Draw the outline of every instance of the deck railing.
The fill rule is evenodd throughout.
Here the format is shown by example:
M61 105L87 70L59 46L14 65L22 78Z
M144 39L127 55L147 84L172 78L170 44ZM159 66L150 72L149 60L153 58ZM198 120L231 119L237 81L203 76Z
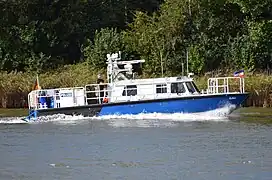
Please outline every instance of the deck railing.
M53 99L57 100L54 102L56 105L58 109L60 101L55 99L61 98L60 97L60 93L59 92L63 90L73 90L72 96L73 100L73 105L75 106L84 105L76 102L78 97L85 98L85 91L84 87L73 87L71 88L65 88L47 89L35 90L31 91L28 95L28 103L29 109L38 109L51 108L45 104L41 103L40 100L42 98L53 98ZM82 90L84 91L82 95L78 95L74 92L76 92L76 90Z
M216 78L209 78L208 81L208 86L207 93L209 94L224 93L237 92L244 93L245 91L245 83L244 78L238 77L218 77ZM233 87L232 88L232 89L229 88Z
M110 102L111 98L110 96L112 91L111 90L111 89L106 88L110 85L107 83L102 83L98 84L91 84L85 85L85 103L86 105L91 104L99 104L106 103Z

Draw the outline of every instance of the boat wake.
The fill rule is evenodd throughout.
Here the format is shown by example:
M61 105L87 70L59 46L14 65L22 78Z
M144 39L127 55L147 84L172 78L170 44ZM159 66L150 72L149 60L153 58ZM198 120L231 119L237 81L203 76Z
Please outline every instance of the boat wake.
M27 122L23 120L22 121L23 117L8 117L0 118L0 124L36 124L48 122L54 122L63 123L65 124L78 122L81 120L91 119L89 118L91 117L86 117L79 115L71 116L73 115L56 114L57 115L44 116L38 117L37 120L33 121L31 121Z
M2 117L4 118L0 118L0 124L27 124L27 122L26 122L22 120L21 121L21 117Z
M109 126L118 127L171 127L175 126L180 122L198 122L211 121L215 122L224 121L228 121L228 119L229 118L225 117L205 116L197 114L188 114L178 113L170 114L157 113L153 113L149 114L129 115L120 115L106 116L92 118L94 119L108 121Z
M78 115L79 116L74 116L59 114L48 116L40 117L34 122L27 122L23 121L20 117L14 117L4 118L0 119L0 124L35 124L40 123L51 122L59 124L77 124L85 121L98 121L102 120L106 122L111 126L118 127L143 127L166 126L171 126L176 124L176 122L190 122L213 121L228 121L228 113L236 107L231 106L227 106L222 108L214 110L201 113L190 113L192 114L184 113L174 113L170 114L162 113L144 113L136 115L109 115L97 117L85 117Z
M146 114L144 113L136 115L112 115L97 117L92 117L93 120L103 120L108 121L108 124L114 127L167 127L176 126L178 122L198 122L211 121L216 122L229 121L228 116L230 110L229 107L225 107L216 110L200 113L174 113L170 114L164 113L154 113Z

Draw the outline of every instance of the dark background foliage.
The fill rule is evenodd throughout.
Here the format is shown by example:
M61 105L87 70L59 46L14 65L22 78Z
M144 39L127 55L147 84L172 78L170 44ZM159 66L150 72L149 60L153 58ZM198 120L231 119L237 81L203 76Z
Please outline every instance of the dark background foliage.
M107 53L111 53L121 50L125 58L142 58L146 59L145 72L151 75L163 73L168 74L179 74L186 57L186 52L189 52L189 69L197 74L201 74L216 69L236 69L243 68L250 71L272 69L272 0L259 1L255 0L216 0L212 1L202 0L108 0L0 0L0 70L9 72L14 71L31 71L40 72L59 68L65 65L86 62L93 67L99 69L105 66L104 62Z

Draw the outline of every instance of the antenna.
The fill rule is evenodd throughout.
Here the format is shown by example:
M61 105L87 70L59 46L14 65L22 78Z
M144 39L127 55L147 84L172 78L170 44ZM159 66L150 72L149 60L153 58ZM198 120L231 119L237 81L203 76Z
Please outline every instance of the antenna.
M186 58L187 72L187 76L189 72L188 63L188 47L186 50Z
M182 62L182 76L184 76L184 62Z

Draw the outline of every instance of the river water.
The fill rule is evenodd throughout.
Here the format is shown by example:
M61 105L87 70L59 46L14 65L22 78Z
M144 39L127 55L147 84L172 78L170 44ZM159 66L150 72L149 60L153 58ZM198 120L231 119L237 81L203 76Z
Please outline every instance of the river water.
M10 179L31 180L71 179L76 180L104 179L137 180L152 179L173 180L177 179L190 180L239 180L243 179L266 180L272 180L272 135L271 126L241 122L237 114L232 117L225 118L212 116L192 116L181 114L166 115L157 114L135 116L90 118L62 116L45 119L29 124L23 123L17 118L0 118L0 163L0 180Z

